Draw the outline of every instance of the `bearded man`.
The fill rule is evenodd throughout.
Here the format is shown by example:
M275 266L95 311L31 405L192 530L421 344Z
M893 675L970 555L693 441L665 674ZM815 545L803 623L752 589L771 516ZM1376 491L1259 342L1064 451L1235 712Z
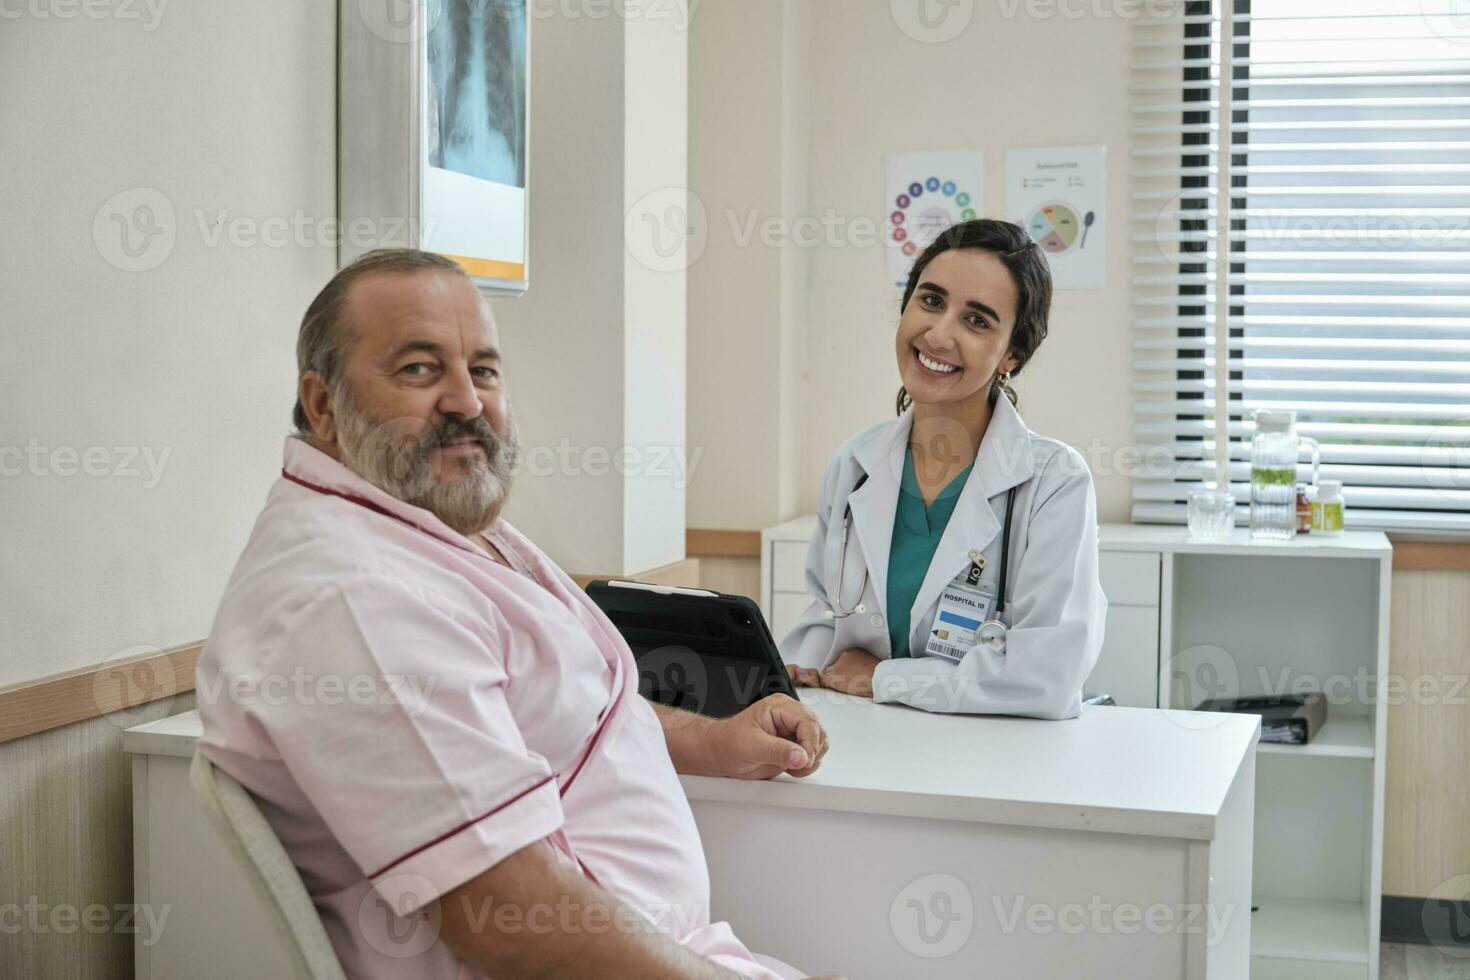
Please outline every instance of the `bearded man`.
M821 726L801 704L779 694L721 722L652 705L639 696L633 656L609 621L545 554L501 518L518 452L496 326L487 303L457 264L426 252L374 251L336 274L305 312L298 343L298 400L282 469L229 582L199 665L199 690L225 693L201 703L203 755L250 790L298 869L349 977L770 978L793 976L788 967L751 955L724 922L710 922L708 875L699 836L675 772L750 778L810 774L827 748Z

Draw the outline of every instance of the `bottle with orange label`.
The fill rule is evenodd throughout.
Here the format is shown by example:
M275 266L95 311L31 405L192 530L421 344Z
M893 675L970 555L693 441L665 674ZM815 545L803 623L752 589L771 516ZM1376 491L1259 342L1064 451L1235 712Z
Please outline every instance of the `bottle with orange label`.
M1298 484L1296 490L1296 531L1298 535L1309 533L1313 530L1313 513L1312 504L1309 498L1309 487L1305 484Z

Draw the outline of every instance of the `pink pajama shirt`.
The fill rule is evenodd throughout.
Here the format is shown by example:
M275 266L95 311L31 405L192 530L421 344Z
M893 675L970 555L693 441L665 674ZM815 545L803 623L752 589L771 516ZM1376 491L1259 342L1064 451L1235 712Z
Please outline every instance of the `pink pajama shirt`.
M322 452L293 437L286 442L283 476L273 487L228 585L198 668L203 754L252 792L304 879L348 977L477 978L416 911L535 841L548 840L563 858L693 951L757 980L774 980L724 924L710 922L708 875L697 828L671 762L659 720L638 692L632 653L607 619L559 568L504 520L486 534L521 571L505 568L434 517L379 490ZM469 913L489 929L611 930L619 926L591 909L510 909L492 902Z

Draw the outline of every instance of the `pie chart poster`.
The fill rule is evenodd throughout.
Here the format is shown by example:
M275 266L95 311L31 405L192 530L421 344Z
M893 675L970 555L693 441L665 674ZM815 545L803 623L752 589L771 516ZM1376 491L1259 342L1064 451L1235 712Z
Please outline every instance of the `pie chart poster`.
M1105 286L1106 254L1106 147L1088 146L1013 149L1007 152L1007 214L1040 244L1049 263L1055 288L1097 288Z
M936 151L887 154L886 160L886 247L888 276L898 290L904 289L911 269L919 253L952 225L981 215L984 179L984 154L978 151Z

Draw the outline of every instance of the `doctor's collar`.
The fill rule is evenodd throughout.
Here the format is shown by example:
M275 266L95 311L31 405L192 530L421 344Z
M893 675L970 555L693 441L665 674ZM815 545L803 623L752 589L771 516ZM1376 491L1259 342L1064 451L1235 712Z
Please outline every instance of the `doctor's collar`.
M1035 471L1030 432L1015 407L1006 399L997 399L965 487L977 484L984 487L988 498L1031 479ZM882 472L895 486L900 485L914 421L914 410L911 406L902 415L880 427L853 449L853 459L866 475L872 476Z

